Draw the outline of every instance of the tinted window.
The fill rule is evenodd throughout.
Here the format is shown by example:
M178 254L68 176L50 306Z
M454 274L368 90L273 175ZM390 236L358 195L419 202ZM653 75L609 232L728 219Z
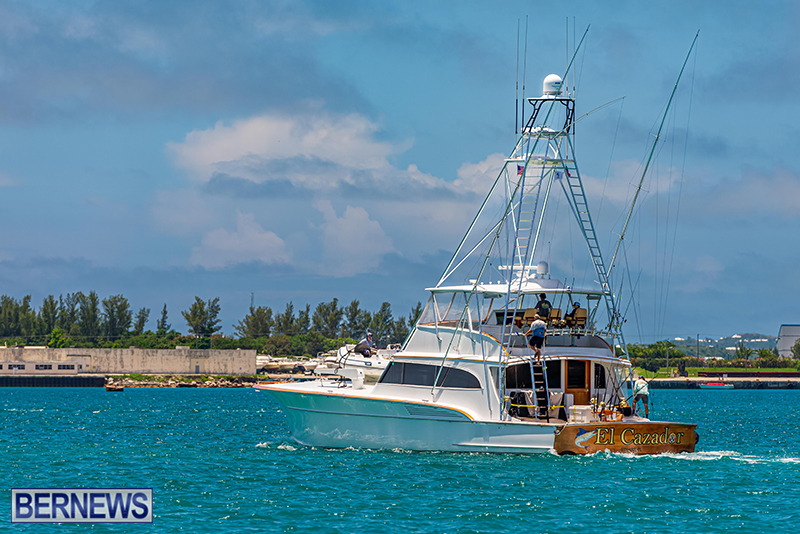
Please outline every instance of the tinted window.
M520 365L509 366L506 371L506 387L514 389L532 389L530 364L526 363Z
M422 364L406 363L404 369L403 384L427 386L433 386L438 367Z
M440 366L411 363L391 362L379 381L382 383L431 386L432 387ZM466 371L443 367L438 382L438 387L455 388L480 388L480 383L477 377Z
M594 378L595 384L595 388L602 388L602 389L606 388L606 374L605 369L602 365L594 364L595 373Z
M547 381L548 387L554 389L558 389L562 387L562 365L561 361L553 361L548 363L547 364Z
M385 383L402 384L403 364L401 363L395 362L391 362L380 379L380 382Z
M442 373L443 377L440 375L439 385L446 388L471 388L480 389L480 383L477 377L466 371L453 368L444 368Z
M586 362L579 360L567 360L567 389L586 389Z

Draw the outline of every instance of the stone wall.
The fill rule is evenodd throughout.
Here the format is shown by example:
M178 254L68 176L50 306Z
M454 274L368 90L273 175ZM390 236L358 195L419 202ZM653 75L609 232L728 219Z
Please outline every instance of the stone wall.
M0 374L48 374L43 370L35 370L36 364L53 364L53 374L62 374L55 371L58 363L75 362L80 365L79 373L128 374L132 373L153 374L256 374L256 351L252 350L138 349L88 349L78 348L58 349L42 347L0 347ZM25 370L11 369L13 364L25 363Z

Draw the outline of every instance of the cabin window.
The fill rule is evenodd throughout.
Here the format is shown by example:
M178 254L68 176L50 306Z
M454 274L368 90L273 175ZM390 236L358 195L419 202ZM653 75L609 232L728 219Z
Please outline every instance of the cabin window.
M381 383L402 384L403 364L396 362L390 362L390 363L386 370L381 377L380 380Z
M74 364L59 364L58 367L59 370L74 370L75 367Z
M39 364L35 365L35 367L36 370L48 370L52 369L52 365L50 364Z
M594 371L595 369L594 378L595 388L602 389L606 389L606 372L603 366L598 364L594 364Z
M432 387L440 366L423 364L396 362L391 362L389 366L380 379L379 383L430 386ZM480 382L475 376L464 370L444 367L439 377L438 386L446 388L480 388Z
M430 365L408 363L404 363L403 384L412 385L433 386L437 371L437 367Z
M526 363L525 364L509 366L506 371L506 387L513 389L531 389L532 387L531 372L530 365Z
M547 364L547 382L548 388L553 389L560 389L562 386L562 361L553 361Z
M442 373L437 384L438 386L446 388L461 388L480 389L480 383L477 377L466 371L453 368L443 368Z
M23 370L25 369L25 365L23 364L10 364L9 367L10 370L14 369Z
M584 389L586 386L586 362L582 360L567 360L567 365L568 369L567 376L567 389Z

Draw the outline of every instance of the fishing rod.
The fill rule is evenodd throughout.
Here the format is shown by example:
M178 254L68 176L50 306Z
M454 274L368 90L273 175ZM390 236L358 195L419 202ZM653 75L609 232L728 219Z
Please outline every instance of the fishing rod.
M606 275L608 279L615 264L615 261L619 251L620 246L625 236L626 230L631 218L646 175L657 146L660 139L660 135L683 73L685 68L699 35L699 29L693 40L672 91L662 118L651 149L649 154L636 190L618 242Z

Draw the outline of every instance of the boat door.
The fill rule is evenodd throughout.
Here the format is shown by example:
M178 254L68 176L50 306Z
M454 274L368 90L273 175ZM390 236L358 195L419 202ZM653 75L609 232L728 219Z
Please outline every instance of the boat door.
M570 359L566 361L566 386L565 393L573 395L573 401L575 405L588 405L590 399L589 368L590 362L585 360L574 360Z

